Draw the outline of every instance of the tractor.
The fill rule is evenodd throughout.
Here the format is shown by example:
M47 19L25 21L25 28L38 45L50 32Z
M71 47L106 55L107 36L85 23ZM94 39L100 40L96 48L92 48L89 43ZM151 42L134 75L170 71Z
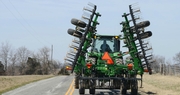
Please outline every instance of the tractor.
M145 71L146 72L152 73L150 65L153 61L152 60L152 54L146 52L152 50L152 48L148 46L148 42L145 39L152 36L152 31L145 31L145 27L150 25L149 21L138 22L135 14L141 10L133 9L133 5L129 5L130 13L125 13L121 16L126 19L119 24L122 25L122 32L117 35L101 35L97 34L96 26L100 24L97 20L101 15L100 13L96 12L97 6L89 2L89 6L84 8L85 15L83 15L81 20L73 18L71 21L72 24L75 25L75 29L68 29L68 34L72 35L72 36L76 37L72 42L70 46L70 52L67 53L65 60L71 67L72 73L75 73L75 88L79 90L79 94L85 94L85 89L89 89L89 94L95 94L95 89L120 89L122 94L126 94L127 90L131 89L131 95L138 95L138 80L140 80L142 85L142 77ZM127 48L127 51L122 51L120 47ZM124 46L121 46L121 42L124 42ZM140 78L137 78L137 74L141 76ZM130 26L131 21L134 26ZM132 20L129 20L129 15Z

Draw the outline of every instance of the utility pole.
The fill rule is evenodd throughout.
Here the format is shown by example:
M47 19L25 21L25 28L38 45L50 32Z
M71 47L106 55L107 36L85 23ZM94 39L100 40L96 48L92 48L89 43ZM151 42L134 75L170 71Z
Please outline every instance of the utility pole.
M51 63L53 60L53 45L51 45Z

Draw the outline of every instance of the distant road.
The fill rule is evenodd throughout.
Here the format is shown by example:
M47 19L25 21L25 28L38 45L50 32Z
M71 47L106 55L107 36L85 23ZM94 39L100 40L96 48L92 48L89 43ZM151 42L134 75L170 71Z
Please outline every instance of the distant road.
M31 83L24 86L20 87L16 89L3 94L1 95L65 95L69 88L69 87L73 80L74 76L58 76L56 77L55 77L43 80L36 82Z

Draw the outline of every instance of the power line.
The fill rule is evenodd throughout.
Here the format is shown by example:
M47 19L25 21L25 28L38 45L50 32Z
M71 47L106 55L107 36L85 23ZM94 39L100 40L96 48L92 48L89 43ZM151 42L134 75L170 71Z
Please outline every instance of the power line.
M37 31L33 28L31 26L24 18L16 8L12 2L10 1L12 0L9 0L10 3L16 11L23 19L34 32L37 33ZM43 39L45 42L51 44L51 43Z
M0 0L3 5L9 10L7 11L11 11L10 12L16 19L26 30L26 32L27 30L30 35L31 35L38 41L42 44L45 45L45 44L35 37L30 31L31 30L28 30L26 26L17 18L14 14L6 5L2 0ZM10 3L12 4L11 1Z

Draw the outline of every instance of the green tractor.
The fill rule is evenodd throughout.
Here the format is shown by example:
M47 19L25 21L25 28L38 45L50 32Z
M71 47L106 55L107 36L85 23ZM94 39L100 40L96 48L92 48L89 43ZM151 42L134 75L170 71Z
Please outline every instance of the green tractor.
M122 27L122 35L97 35L97 31L96 28L99 24L97 20L101 15L96 11L96 5L90 4L89 3L89 7L84 8L86 15L83 15L81 20L75 19L73 18L71 21L72 24L76 26L75 29L68 29L68 34L69 34L77 38L72 41L73 42L70 46L71 49L67 56L65 60L69 62L68 64L71 65L72 70L75 74L75 88L79 90L79 94L85 94L85 89L89 89L89 94L95 94L95 89L121 89L121 94L126 94L128 89L131 89L131 95L138 95L138 80L141 80L142 85L142 76L144 72L148 72L152 74L150 66L151 62L151 54L146 52L152 49L148 47L147 41L143 40L153 35L150 31L145 32L143 27L147 27L150 23L149 21L140 22L138 23L136 22L137 18L135 18L135 13L139 11L132 8L131 4L129 7L130 13L126 14L125 12L122 16L126 20L121 23ZM121 45L120 41L123 41L125 45L124 47L128 49L127 51L123 52L120 49ZM127 20L130 15L132 20ZM133 22L133 26L130 26L130 22ZM137 74L141 76L141 78L137 78Z

